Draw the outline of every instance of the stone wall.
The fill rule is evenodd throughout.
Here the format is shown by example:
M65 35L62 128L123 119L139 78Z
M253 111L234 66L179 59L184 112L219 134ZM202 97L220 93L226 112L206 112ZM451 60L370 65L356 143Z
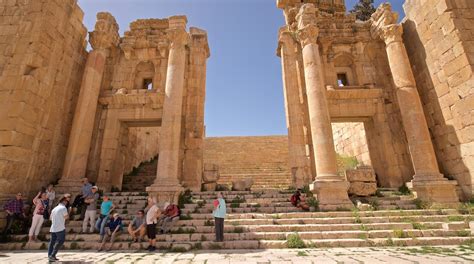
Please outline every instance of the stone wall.
M83 13L75 0L10 0L0 2L0 176L0 193L5 195L20 191L28 193L36 192L39 188L59 178L63 164L74 110L80 87L82 74L87 55L85 41L87 31L82 23Z
M348 156L356 157L359 163L366 165L372 165L369 153L369 149L367 144L366 131L365 133L364 123L359 122L357 123L332 123L332 127L334 138L335 148L337 153Z
M432 0L428 1L414 0L407 0L404 6L406 17L403 23L404 27L404 39L415 76L419 93L424 107L424 111L433 140L434 146L441 172L447 177L456 179L462 188L466 198L472 195L473 191L474 171L474 79L473 75L474 57L474 1L460 0Z
M211 163L219 165L219 168L221 173L234 167L242 165L267 164L274 163L288 164L288 136L256 136L254 137L211 137L205 138L204 145L204 163Z

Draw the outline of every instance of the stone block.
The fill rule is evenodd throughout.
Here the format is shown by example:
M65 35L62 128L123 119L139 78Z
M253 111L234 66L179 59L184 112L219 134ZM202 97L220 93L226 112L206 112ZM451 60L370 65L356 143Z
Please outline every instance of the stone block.
M357 169L353 170L347 170L346 173L347 180L350 182L376 182L375 172L374 171L371 167L365 166L363 167L358 167Z
M203 190L204 191L215 191L217 186L217 183L216 182L212 182L210 183L204 183L202 184Z
M246 191L251 190L251 188L254 182L253 183L253 179L244 179L242 180L236 180L232 182L232 189L235 191Z
M350 182L349 193L350 195L363 196L370 196L375 194L377 190L377 186L375 182Z

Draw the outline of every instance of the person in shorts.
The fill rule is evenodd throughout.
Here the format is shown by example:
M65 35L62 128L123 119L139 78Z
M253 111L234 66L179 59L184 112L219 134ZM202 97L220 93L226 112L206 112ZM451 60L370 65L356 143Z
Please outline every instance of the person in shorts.
M156 198L153 198L149 196L148 199L148 208L146 216L146 228L147 234L149 241L149 245L147 249L150 251L152 251L156 250L156 227L158 216L159 218L160 211L156 203Z

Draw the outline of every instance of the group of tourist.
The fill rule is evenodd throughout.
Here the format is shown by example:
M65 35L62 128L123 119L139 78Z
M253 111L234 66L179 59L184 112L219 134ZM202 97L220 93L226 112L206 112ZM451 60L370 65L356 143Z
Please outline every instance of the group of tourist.
M110 241L107 251L111 249L116 239L123 231L123 219L116 210L116 207L108 195L103 195L98 218L97 214L97 205L100 199L99 188L89 183L88 178L83 178L81 193L77 195L71 205L71 194L64 194L59 200L57 206L52 209L56 195L52 185L41 191L32 200L34 208L29 235L29 242L37 241L37 237L45 220L51 220L50 232L51 236L48 251L49 261L57 261L56 254L65 241L66 231L66 220L73 219L73 215L79 215L82 222L82 234L99 232L98 251L105 249L106 243ZM179 220L181 212L180 208L175 204L165 203L162 208L158 207L156 198L148 196L147 205L143 210L138 210L135 216L128 226L127 230L133 242L143 242L146 234L149 244L147 250L152 251L156 250L156 235L158 226L160 234L170 233L173 224ZM18 193L15 198L9 201L4 205L4 209L7 214L7 223L3 231L4 236L10 233L14 221L24 224L27 219L22 193ZM216 242L222 242L224 238L224 220L226 213L226 204L222 193L218 193L217 198L214 202L213 216L215 221Z

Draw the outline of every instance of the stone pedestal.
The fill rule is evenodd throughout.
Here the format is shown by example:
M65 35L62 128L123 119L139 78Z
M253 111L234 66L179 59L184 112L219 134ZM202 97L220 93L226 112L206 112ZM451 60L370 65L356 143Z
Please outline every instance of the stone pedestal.
M317 198L319 202L319 206L321 210L326 211L344 209L349 209L354 207L353 203L350 200L347 193L349 188L349 183L345 181L320 181L316 180L310 188L315 191Z
M457 183L454 181L450 181L444 178L440 178L440 180L434 180L424 181L415 179L411 182L417 198L431 203L435 203L447 205L458 205L459 201L456 190Z
M347 193L349 186L345 179L337 174L337 165L332 130L326 95L326 89L323 76L321 58L317 41L320 29L316 26L317 12L313 4L304 4L301 8L297 16L298 24L298 36L302 49L308 106L314 155L316 168L316 179L313 185L318 197L320 208L324 210L332 210L338 208L351 209L353 205L349 198Z
M173 183L166 183L164 182L160 184L154 184L146 188L147 193L152 197L156 197L158 204L162 205L163 204L167 202L177 204L178 202L179 194L183 192L184 188L178 183L177 182Z
M372 32L384 40L388 59L394 82L402 119L403 126L406 134L413 165L415 172L413 182L413 186L420 200L439 203L451 203L459 200L455 188L456 183L450 182L440 173L420 98L416 86L415 80L408 57L405 46L402 40L403 28L400 24L396 24L398 19L398 13L392 12L390 4L386 3L380 6L372 16Z

